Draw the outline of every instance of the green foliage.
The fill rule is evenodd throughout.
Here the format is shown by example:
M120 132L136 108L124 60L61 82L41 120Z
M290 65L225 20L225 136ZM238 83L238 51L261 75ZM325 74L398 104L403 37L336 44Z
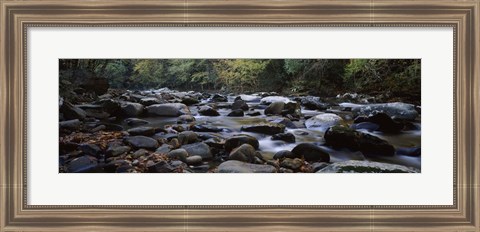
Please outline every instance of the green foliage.
M419 102L421 78L420 60L406 59L265 59L118 59L62 59L60 63L60 78L75 87L82 79L90 77L103 77L108 79L111 88L144 89L151 89L166 87L182 90L224 90L230 92L242 92L273 91L290 94L306 94L322 96L333 96L339 93L350 92L364 93L372 95L383 94ZM66 83L61 91L68 89Z
M226 86L230 91L235 91L244 92L244 90L249 90L256 89L258 85L258 80L259 75L264 71L268 63L268 60L239 59L232 60L220 60L215 64L215 68L220 77L220 79Z

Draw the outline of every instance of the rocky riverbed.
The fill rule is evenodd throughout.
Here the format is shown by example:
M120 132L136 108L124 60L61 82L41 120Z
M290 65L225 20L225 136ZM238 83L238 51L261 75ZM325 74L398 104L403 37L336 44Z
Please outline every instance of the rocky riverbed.
M174 91L167 88L147 91L127 91L111 90L89 102L78 102L74 104L60 99L59 172L79 173L83 172L152 173L336 173L344 172L393 173L420 173L421 163L421 136L420 107L402 102L377 102L376 98L349 93L326 99L312 96L280 96L275 93L240 94L242 95Z

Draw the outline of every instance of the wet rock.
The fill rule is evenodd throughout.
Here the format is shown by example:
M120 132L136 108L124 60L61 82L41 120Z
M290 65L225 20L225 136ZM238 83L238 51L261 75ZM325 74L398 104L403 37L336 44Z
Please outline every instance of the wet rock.
M155 153L162 154L167 154L169 151L170 153L171 147L167 144L163 144L155 150Z
M200 156L191 156L186 158L186 163L189 165L198 165L202 164L202 157Z
M312 171L315 172L316 172L330 165L328 164L330 163L320 162L314 162L316 163L312 163Z
M86 155L74 159L69 162L66 167L66 171L72 173L93 172L98 170L99 169L98 165L98 161L96 158L91 156Z
M351 161L346 161L334 163L316 172L319 173L416 173L420 171L416 169L400 165L383 163L367 161L349 160Z
M241 135L235 135L226 139L225 142L225 149L228 153L229 152L235 148L238 147L243 144L247 144L251 145L256 151L259 147L259 141L254 137L249 135L245 135L239 134Z
M237 101L236 99L232 105L232 110L238 110L247 111L249 108L248 104L243 100L239 99L237 99Z
M80 144L79 147L80 150L84 153L88 155L94 156L98 156L102 153L102 149L97 145L93 144Z
M393 156L395 152L394 147L387 142L377 137L367 134L362 133L354 130L350 128L339 126L334 126L327 130L324 137L326 141L326 144L335 148L346 148L350 149L354 151L361 151L364 155L381 156Z
M271 123L261 123L261 124L242 126L241 129L242 131L253 132L259 133L272 135L280 133L283 133L285 129L285 126L281 124Z
M62 113L64 118L70 120L75 119L79 119L81 120L86 118L86 112L80 108L75 106L70 103L65 101L60 108L60 113Z
M223 129L210 125L194 125L189 128L193 131L202 132L219 132L223 131Z
M353 124L352 123L351 128L357 130L363 129L364 130L370 131L374 131L378 130L379 127L380 126L374 123L368 122L359 122L361 123Z
M62 129L70 129L74 130L79 128L81 125L81 124L80 120L76 119L72 119L74 120L63 121L59 122L59 127Z
M303 156L306 161L313 162L329 162L330 160L330 155L319 147L313 144L309 143L301 143L299 144L293 148L292 153L296 155L297 156Z
M254 112L248 113L246 114L249 116L257 116L261 115L261 113L257 111Z
M296 140L294 135L290 133L278 133L280 134L276 134L271 137L272 140L280 140L284 141L288 143L295 143Z
M121 126L116 124L110 123L103 123L103 125L107 128L104 130L111 131L124 131L124 128Z
M175 117L186 114L190 114L190 111L186 105L181 103L166 103L162 104L157 104L146 107L146 111L147 110L149 114L158 116L171 117Z
M104 165L103 170L108 173L113 173L117 172L117 168L124 165L128 165L128 162L124 160L113 160Z
M135 117L140 115L143 111L144 107L142 104L130 102L124 102L121 106L121 110L123 114L124 115L128 117Z
M198 138L197 134L191 131L185 131L178 134L178 140L181 145L189 144L197 142Z
M396 153L398 155L413 156L418 157L416 156L421 156L421 148L419 147L400 147L402 148L397 148Z
M289 158L286 158L281 161L280 166L286 168L296 171L300 169L300 168L303 164L303 161L301 159L297 158L293 159Z
M210 170L210 166L207 164L203 165L200 165L192 167L191 170L195 173L206 173Z
M228 100L229 99L225 96L218 94L214 94L211 98L212 101L217 102L227 102Z
M156 140L149 137L143 136L130 136L132 137L127 137L125 140L125 142L129 144L135 148L140 149L138 148L142 148L150 150L155 150L159 145L157 141Z
M369 115L375 112L382 112L387 114L388 116L397 118L398 119L408 120L412 121L416 119L419 115L414 105L405 103L397 102L392 103L373 104L365 105L360 105L352 108L354 115Z
M281 113L282 116L297 118L301 117L302 115L301 111L301 107L299 103L291 101L291 102L286 102L284 108Z
M387 133L399 133L404 127L403 123L396 122L389 116L387 114L383 113L377 113L372 116L371 116L366 119L367 121L378 125L379 126L376 130L381 131Z
M284 102L273 102L265 109L264 114L267 115L280 115L282 112L284 108L285 104Z
M104 110L111 115L120 116L122 111L121 103L118 101L111 99L103 99L99 101L99 104L101 104Z
M321 102L320 97L310 96L306 96L301 99L301 103L306 109L313 110L325 110L328 108L328 104L324 103Z
M276 123L284 125L288 128L297 128L297 127L290 119L282 117L279 118L269 119L267 119L267 120L272 123Z
M152 127L149 127L144 126L140 127L132 128L126 131L132 136L139 135L150 136L155 134L156 133L156 129Z
M163 160L152 165L147 167L149 172L158 173L171 173L175 171L175 168L173 167L165 161Z
M276 168L270 165L255 164L247 163L235 160L230 160L220 164L218 167L218 172L221 173L274 173L276 172Z
M179 148L180 149L171 150L171 151L167 153L167 157L169 157L171 159L177 159L186 162L186 160L189 155L187 151L185 149Z
M177 122L178 123L187 123L194 122L195 120L195 118L191 115L185 114L187 115L182 115L178 117Z
M211 107L207 106L202 106L198 111L198 112L200 115L209 116L218 116L220 115L216 110Z
M147 156L149 154L147 150L143 149L140 149L136 151L132 154L133 158L137 159L143 156Z
M277 160L280 159L280 160L286 158L299 158L303 156L295 154L290 151L286 150L282 150L277 152L276 152L273 157L273 159Z
M140 104L145 105L143 106L148 106L156 104L160 104L163 102L159 99L154 97L149 97L145 98L142 98L139 100Z
M115 157L120 155L125 154L131 150L132 149L128 146L118 146L113 145L115 146L111 146L107 149L106 154L111 157Z
M127 124L127 125L132 126L136 126L148 124L150 123L148 121L136 118L128 118L124 120Z
M213 156L210 147L206 144L202 142L198 142L200 143L196 143L184 145L181 147L184 149L188 152L189 156L201 156L203 160L204 159L209 159L213 158Z
M182 103L188 106L192 105L197 104L199 103L198 99L187 96L183 98L181 102Z
M232 110L232 112L231 112L226 116L233 117L243 117L244 115L244 111L240 109L235 109L237 110Z
M236 160L244 162L253 163L255 162L256 154L255 148L249 144L242 144L242 145L232 150L229 155L229 160Z
M335 114L330 113L326 113L324 114L320 114L306 120L305 123L306 128L311 129L313 129L321 131L326 131L329 127L333 126L338 125L343 122L342 118Z

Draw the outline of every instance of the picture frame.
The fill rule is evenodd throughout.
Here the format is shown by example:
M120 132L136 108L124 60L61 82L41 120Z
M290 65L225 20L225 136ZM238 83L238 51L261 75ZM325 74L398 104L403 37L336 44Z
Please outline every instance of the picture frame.
M213 1L209 0L191 1L49 1L34 0L28 1L1 0L0 71L1 75L0 148L0 216L0 231L243 231L260 230L303 231L426 231L480 231L480 166L479 119L480 77L480 27L479 23L480 9L478 0L456 1L452 0L392 1L312 1L308 0L294 1L253 0ZM454 150L454 204L450 206L406 205L296 206L240 205L235 206L217 205L152 206L106 205L99 206L77 205L62 206L54 205L35 206L27 204L27 172L26 168L27 138L26 110L28 106L26 86L27 77L26 68L26 28L35 26L48 27L278 27L326 26L331 27L440 27L445 26L454 28Z

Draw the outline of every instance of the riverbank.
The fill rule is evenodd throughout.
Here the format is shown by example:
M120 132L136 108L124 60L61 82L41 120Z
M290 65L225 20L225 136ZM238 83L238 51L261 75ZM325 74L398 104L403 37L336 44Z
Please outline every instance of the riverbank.
M60 141L59 172L161 172L196 173L217 172L221 173L238 172L252 173L256 172L279 173L302 172L420 172L421 123L419 106L398 102L383 103L381 97L372 97L349 93L328 99L311 96L279 96L275 93L261 93L236 95L193 92L181 92L164 88L159 90L145 91L112 91L99 97L85 98L78 104L60 101Z

